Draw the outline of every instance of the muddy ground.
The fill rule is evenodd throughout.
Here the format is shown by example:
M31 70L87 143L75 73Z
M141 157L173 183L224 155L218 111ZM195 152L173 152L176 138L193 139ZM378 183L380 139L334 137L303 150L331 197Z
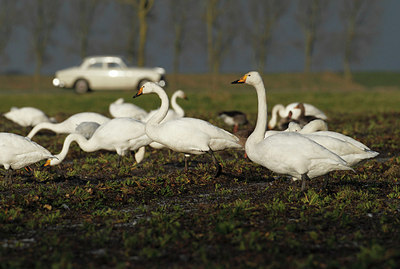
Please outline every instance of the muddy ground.
M275 174L245 158L242 150L217 153L217 157L223 165L223 174L217 178L213 177L214 169L209 156L191 157L189 173L183 172L183 156L167 150L147 150L144 162L135 166L133 156L127 157L119 168L116 154L103 151L85 154L74 144L63 164L53 167L42 167L43 162L33 166L34 170L31 174L22 169L15 172L11 183L4 179L5 171L1 169L0 188L0 264L2 268L85 268L89 267L104 268L126 267L143 268L211 268L215 267L272 268L395 268L400 266L400 113L376 114L338 114L331 117L329 128L357 139L380 153L377 158L357 165L354 172L334 172L329 174L329 189L323 189L323 177L311 181L307 191L300 192L300 183L294 184L286 177ZM60 152L65 135L57 135L44 131L32 139L55 153ZM0 122L1 130L26 135L29 131L1 117Z

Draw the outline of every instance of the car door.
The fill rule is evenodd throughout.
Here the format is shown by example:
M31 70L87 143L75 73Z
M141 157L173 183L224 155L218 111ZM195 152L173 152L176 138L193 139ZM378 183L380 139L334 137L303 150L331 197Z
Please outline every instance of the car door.
M104 83L105 71L103 62L99 61L95 61L97 62L93 62L88 65L84 74L85 79L87 79L89 83L89 87L93 90L103 89L104 87Z
M119 63L115 61L109 61L111 62L106 62L107 76L107 85L109 89L130 89L129 80L126 73L126 68Z

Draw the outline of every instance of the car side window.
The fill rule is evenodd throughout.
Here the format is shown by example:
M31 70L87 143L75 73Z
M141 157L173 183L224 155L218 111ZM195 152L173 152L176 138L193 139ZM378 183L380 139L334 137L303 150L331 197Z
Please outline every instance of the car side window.
M118 63L114 62L111 62L107 63L108 70L109 69L121 69L121 65Z
M90 64L88 67L88 68L93 69L98 69L102 68L102 63L100 62L95 62L97 63Z

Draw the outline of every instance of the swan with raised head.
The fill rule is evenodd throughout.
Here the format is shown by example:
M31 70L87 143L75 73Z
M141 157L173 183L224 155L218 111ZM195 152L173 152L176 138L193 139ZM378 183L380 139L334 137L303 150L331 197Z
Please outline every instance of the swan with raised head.
M141 120L143 121L147 116L148 113L145 110L138 106L131 103L126 103L123 98L120 98L115 101L109 105L109 111L112 117L116 118L119 117L129 117L134 119Z
M49 118L42 110L32 107L23 107L19 108L15 107L12 107L9 112L3 114L5 118L6 118L14 122L23 127L35 126L40 123L45 122L56 122L55 118Z
M250 160L263 166L279 174L285 174L302 180L302 189L303 191L307 180L323 175L335 170L353 170L341 157L308 138L296 132L281 132L264 138L267 121L267 108L266 93L262 79L258 72L253 71L246 74L240 79L233 82L233 84L244 83L251 85L256 89L258 100L258 113L256 126L253 132L248 138L245 145L245 151Z
M170 120L184 117L185 113L183 109L179 106L177 102L177 98L181 98L187 100L187 97L185 93L181 90L176 90L178 91L175 91L171 98L171 103L172 109L169 109L166 116L165 117L160 123ZM157 142L153 142L149 145L153 148L157 149L161 149L165 147L164 145ZM154 110L150 111L146 118L145 117L144 122L146 122L157 113L159 109Z
M3 165L6 170L13 169L17 169L22 168L45 159L54 159L55 157L46 149L40 145L26 137L17 134L1 132L0 135L0 164Z
M62 122L58 123L52 123L46 122L40 123L33 128L27 136L28 138L32 138L35 134L41 130L45 129L50 130L56 133L73 133L78 125L83 122L86 122L90 121L95 122L102 124L110 120L109 118L105 116L98 113L92 112L83 112L72 115L68 118Z
M152 82L146 82L139 90L135 97L145 94L155 93L161 98L161 106L157 113L147 121L145 129L147 135L154 141L162 144L174 151L183 153L196 155L210 153L214 163L216 165L217 171L215 176L219 175L221 171L221 167L214 156L213 152L232 148L241 148L238 138L232 134L220 128L215 126L208 122L200 119L186 117L162 122L168 112L169 102L168 97L163 88ZM185 159L185 170L187 170L186 157Z
M172 109L169 109L166 116L165 117L161 122L162 123L169 120L174 119L180 118L184 117L185 113L181 106L177 103L177 98L181 98L187 100L187 97L185 93L181 90L176 90L178 91L175 91L171 98L171 105ZM157 113L159 109L154 110L150 111L146 118L143 120L146 122Z
M271 118L268 124L268 129L272 129L279 125L283 125L287 122L291 120L296 120L300 116L301 112L300 108L296 108L300 102L296 102L288 105L286 107L281 104L276 104L273 108L271 114ZM320 119L327 120L327 117L324 112L312 105L307 103L303 103L305 110L304 115L309 116L313 116ZM292 112L289 119L288 119L290 111ZM278 121L278 117L282 118Z
M63 161L67 155L71 143L75 141L84 152L92 152L100 150L116 151L120 157L125 156L127 152L131 150L133 151L137 150L135 157L137 163L140 163L143 159L145 150L143 148L152 141L145 133L145 125L143 122L129 118L115 118L101 125L96 129L91 137L87 140L82 134L76 133L71 133L65 138L61 152L57 155L55 155L57 159L48 160L47 165L57 165Z

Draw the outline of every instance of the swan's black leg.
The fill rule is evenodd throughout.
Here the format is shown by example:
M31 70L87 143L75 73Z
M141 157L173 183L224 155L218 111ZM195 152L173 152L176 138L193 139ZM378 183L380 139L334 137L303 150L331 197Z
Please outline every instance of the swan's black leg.
M222 171L222 167L221 166L217 160L212 150L210 150L209 153L211 154L214 165L215 163L216 168L216 172L214 177L216 178L219 177Z
M187 154L184 154L184 166L185 164L184 169L185 173L189 172L188 171L188 165Z
M301 177L302 181L301 191L304 191L307 184L307 181L310 180L310 179L306 173L304 175L303 173Z

